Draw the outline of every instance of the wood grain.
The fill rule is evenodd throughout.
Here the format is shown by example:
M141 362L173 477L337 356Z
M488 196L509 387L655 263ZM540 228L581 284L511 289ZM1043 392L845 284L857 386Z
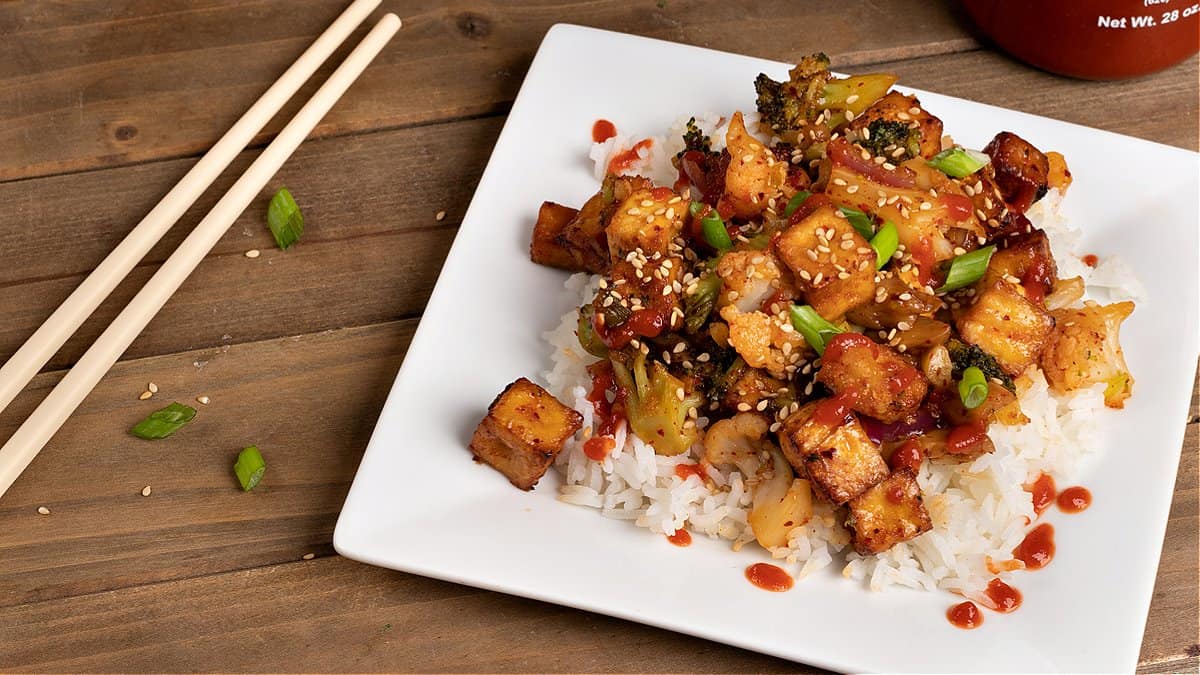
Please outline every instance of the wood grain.
M344 0L262 0L252 3L205 1L40 3L33 1L0 3L0 171L0 181L191 155L210 145L344 7ZM568 12L560 5L533 1L448 6L433 0L385 3L402 17L406 27L313 133L318 137L500 112L506 110L545 31L560 20L748 54L790 58L822 48L844 65L975 48L948 1L906 0L884 6L862 0L823 7L777 0L744 7L716 0L625 1L605 0L577 4ZM315 88L310 82L263 134L273 134ZM317 83L333 69L327 65L313 79Z

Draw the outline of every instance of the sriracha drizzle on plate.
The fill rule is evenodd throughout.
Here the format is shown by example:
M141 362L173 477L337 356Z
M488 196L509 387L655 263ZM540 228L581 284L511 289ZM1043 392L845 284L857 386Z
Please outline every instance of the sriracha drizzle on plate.
M755 563L745 568L745 576L752 584L761 589L773 592L781 592L789 590L793 587L794 581L790 574L778 566L767 563Z
M678 529L675 533L666 537L671 544L681 547L688 547L692 542L692 538L689 532L685 529Z
M979 627L983 622L983 616L977 605L970 601L966 601L950 608L946 613L947 617L951 624L959 628L970 630Z
M1053 526L1047 523L1043 523L1029 532L1021 543L1013 552L1013 557L1024 562L1027 570L1041 569L1050 563L1055 553L1054 530Z
M1087 509L1091 504L1092 500L1092 496L1089 490L1081 486L1073 486L1063 490L1059 495L1057 499L1058 508L1065 513L1079 513Z

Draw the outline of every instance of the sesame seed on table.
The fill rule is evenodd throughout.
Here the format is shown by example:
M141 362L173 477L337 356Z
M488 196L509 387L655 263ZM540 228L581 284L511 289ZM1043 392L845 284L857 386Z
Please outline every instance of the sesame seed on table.
M744 11L717 0L512 3L384 2L405 27L270 184L289 188L304 208L307 230L299 245L280 253L262 221L270 192L255 201L0 502L0 671L771 671L805 670L802 666L720 644L594 614L363 565L336 556L330 544L334 523L378 414L533 52L550 24L567 21L784 61L822 49L843 69L895 72L901 83L1188 148L1198 147L1198 59L1153 76L1115 83L1068 80L1025 67L979 43L951 2L845 0L835 11L779 0ZM175 3L86 0L62 4L17 0L0 4L0 205L0 362L6 358L343 8L343 0L235 2ZM1197 641L1197 453L1200 425L1194 393L1177 485L1141 656L1142 672L1197 671ZM0 439L8 437L300 105L300 96L289 104L0 417ZM172 400L203 406L186 432L154 444L131 444L126 428ZM260 488L243 494L230 470L240 448L260 446L269 468ZM632 253L638 269L665 279L674 264ZM799 28L778 31L762 15ZM663 293L696 283L686 275Z

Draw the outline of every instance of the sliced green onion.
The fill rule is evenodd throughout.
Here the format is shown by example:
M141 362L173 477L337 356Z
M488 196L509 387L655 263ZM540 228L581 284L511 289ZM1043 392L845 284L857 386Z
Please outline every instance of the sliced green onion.
M792 325L819 354L823 354L828 341L844 331L840 328L824 319L810 305L790 305L790 317Z
M702 218L701 223L703 236L710 246L719 251L724 251L730 249L733 245L731 239L719 214L714 209Z
M810 192L802 190L796 193L788 202L785 208L784 214L785 218L790 218L795 211L811 196Z
M269 227L279 248L285 250L299 240L303 233L304 227L304 221L300 209L290 192L285 188L281 188L272 198L269 204L267 218Z
M870 240L871 247L875 250L877 257L877 270L883 268L897 250L899 245L897 229L893 223L886 222Z
M974 283L983 277L996 247L993 244L959 256L952 260L944 284L938 289L936 293L944 293L962 288Z
M260 452L256 446L249 446L240 451L234 465L234 471L244 491L250 491L258 485L264 475L266 466Z
M978 171L990 162L989 156L981 152L958 147L953 147L937 154L928 161L929 165L954 178L962 178L970 175Z
M987 381L981 369L972 366L965 369L961 379L958 384L958 390L963 406L969 410L974 409L981 405L987 397L989 392Z
M168 437L195 417L197 411L193 408L176 402L152 413L130 429L130 433L137 437L148 440L156 440Z
M838 207L842 214L846 216L851 225L860 235L869 240L874 236L874 225L871 218L862 211L848 207Z

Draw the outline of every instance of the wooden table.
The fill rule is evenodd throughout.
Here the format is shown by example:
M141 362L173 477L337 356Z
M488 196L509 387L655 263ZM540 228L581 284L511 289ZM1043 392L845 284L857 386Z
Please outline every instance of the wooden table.
M1197 60L1131 83L1087 83L1038 73L980 45L950 2L734 3L706 0L569 2L387 2L406 27L269 186L288 185L304 207L309 230L297 248L281 253L264 227L265 191L0 503L0 671L234 671L795 670L795 664L623 621L361 565L335 556L330 544L335 519L386 394L531 56L551 23L568 21L782 60L824 49L838 67L895 71L907 84L1195 149L1197 145ZM0 2L0 359L7 358L67 294L340 10L344 0L85 0L63 3ZM1197 670L1197 420L1195 398L1140 664L1146 672ZM228 186L222 178L0 418L0 439L9 435ZM200 395L212 399L186 431L161 444L131 440L125 429L171 399L192 403ZM236 452L248 443L261 446L271 466L263 486L248 495L235 488L230 468ZM250 149L227 174L235 177L257 153ZM159 387L152 400L138 400L151 381ZM259 139L258 148L282 125L276 120Z

